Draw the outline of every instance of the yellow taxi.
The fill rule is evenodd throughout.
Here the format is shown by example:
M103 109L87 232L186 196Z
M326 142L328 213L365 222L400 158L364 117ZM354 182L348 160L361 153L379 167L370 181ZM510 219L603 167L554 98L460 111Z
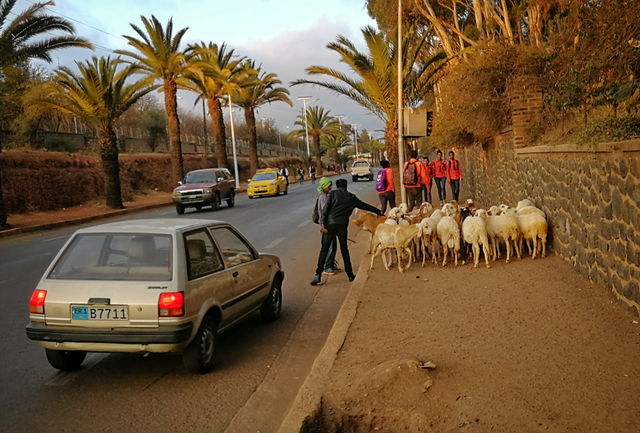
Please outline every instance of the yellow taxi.
M248 183L247 194L250 200L257 196L273 195L288 194L288 187L287 182L284 176L280 175L277 169L268 168L264 169L258 170L252 179L248 180L249 184Z

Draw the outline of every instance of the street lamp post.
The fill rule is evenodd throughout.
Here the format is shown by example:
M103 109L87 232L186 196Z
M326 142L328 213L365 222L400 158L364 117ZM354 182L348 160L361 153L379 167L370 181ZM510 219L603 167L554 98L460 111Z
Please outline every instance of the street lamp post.
M358 161L358 154L357 135L357 126L361 126L358 124L351 124L351 125L354 129L354 138L356 157L356 161Z
M236 190L240 188L238 168L237 159L236 144L234 127L233 114L233 110L231 102L231 98L229 94L228 102L229 100L230 122L232 138L232 148L234 163L234 174L236 182Z
M403 171L404 164L403 115L403 94L402 83L403 83L402 70L402 0L398 0L398 33L397 76L397 83L398 129L398 147L399 169ZM401 202L406 204L406 190L404 184L400 181L401 193Z
M203 123L203 129L205 144L204 142L205 148L205 155L208 155L208 147L209 149L208 137L206 121L205 100L206 99L202 98L202 103Z
M304 109L303 108L304 112L305 132L306 138L307 156L310 157L310 152L309 141L308 130L307 117L306 104L307 100L311 98L310 96L305 96L303 97L298 97L297 99L303 101ZM309 101L311 102L315 101L314 99L313 101Z

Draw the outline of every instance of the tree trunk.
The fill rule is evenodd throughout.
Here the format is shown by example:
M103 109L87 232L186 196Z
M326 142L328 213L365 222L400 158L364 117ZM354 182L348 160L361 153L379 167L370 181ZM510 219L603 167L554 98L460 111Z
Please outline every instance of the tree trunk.
M120 172L118 156L117 138L112 126L98 130L98 140L99 150L103 168L104 184L104 188L107 206L114 209L122 209L123 207L121 195Z
M217 166L221 168L229 168L226 147L226 138L224 120L220 101L217 97L208 99L209 113L212 124L214 149L216 154Z
M177 110L177 86L174 80L165 80L164 84L165 108L168 119L170 153L172 168L172 181L174 186L178 186L178 182L182 180L184 176L183 169L183 163L179 120Z
M2 150L0 147L0 231L9 229L11 228L7 221L7 214L6 209L4 203L2 191L2 164L1 160Z
M323 175L323 167L321 154L320 143L320 135L313 134L312 136L312 140L315 154L316 158L316 175L319 177Z
M393 177L396 196L396 204L399 205L401 196L401 178L402 171L399 166L398 149L398 132L397 125L395 123L387 123L385 130L385 148L391 169L392 169L394 175Z
M251 178L255 174L258 168L258 161L257 138L255 118L255 115L253 107L248 107L244 109L245 119L249 132L249 160L250 164Z

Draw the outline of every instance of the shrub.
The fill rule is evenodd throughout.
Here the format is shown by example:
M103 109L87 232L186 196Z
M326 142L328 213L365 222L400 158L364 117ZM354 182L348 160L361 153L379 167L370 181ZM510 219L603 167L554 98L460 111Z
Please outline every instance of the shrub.
M632 138L640 136L640 117L636 116L625 116L623 117L610 117L592 122L578 135L577 139L578 143L583 144L611 141L618 141Z

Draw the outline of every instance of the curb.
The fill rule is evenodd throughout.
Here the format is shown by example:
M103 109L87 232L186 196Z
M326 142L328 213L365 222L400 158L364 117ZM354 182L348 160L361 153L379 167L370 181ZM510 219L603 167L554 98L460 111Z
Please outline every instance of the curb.
M361 292L364 288L369 275L369 262L368 255L366 252L362 259L355 279L341 307L325 344L315 361L292 406L280 427L277 433L299 433L306 419L321 408L323 391L327 378L336 358L344 343L349 330L357 312Z
M99 220L107 219L113 217L135 213L162 207L173 206L173 203L158 203L150 205L142 206L138 207L111 211L93 216L38 225L21 227L2 231L0 231L0 239L26 233L49 230L71 226Z

